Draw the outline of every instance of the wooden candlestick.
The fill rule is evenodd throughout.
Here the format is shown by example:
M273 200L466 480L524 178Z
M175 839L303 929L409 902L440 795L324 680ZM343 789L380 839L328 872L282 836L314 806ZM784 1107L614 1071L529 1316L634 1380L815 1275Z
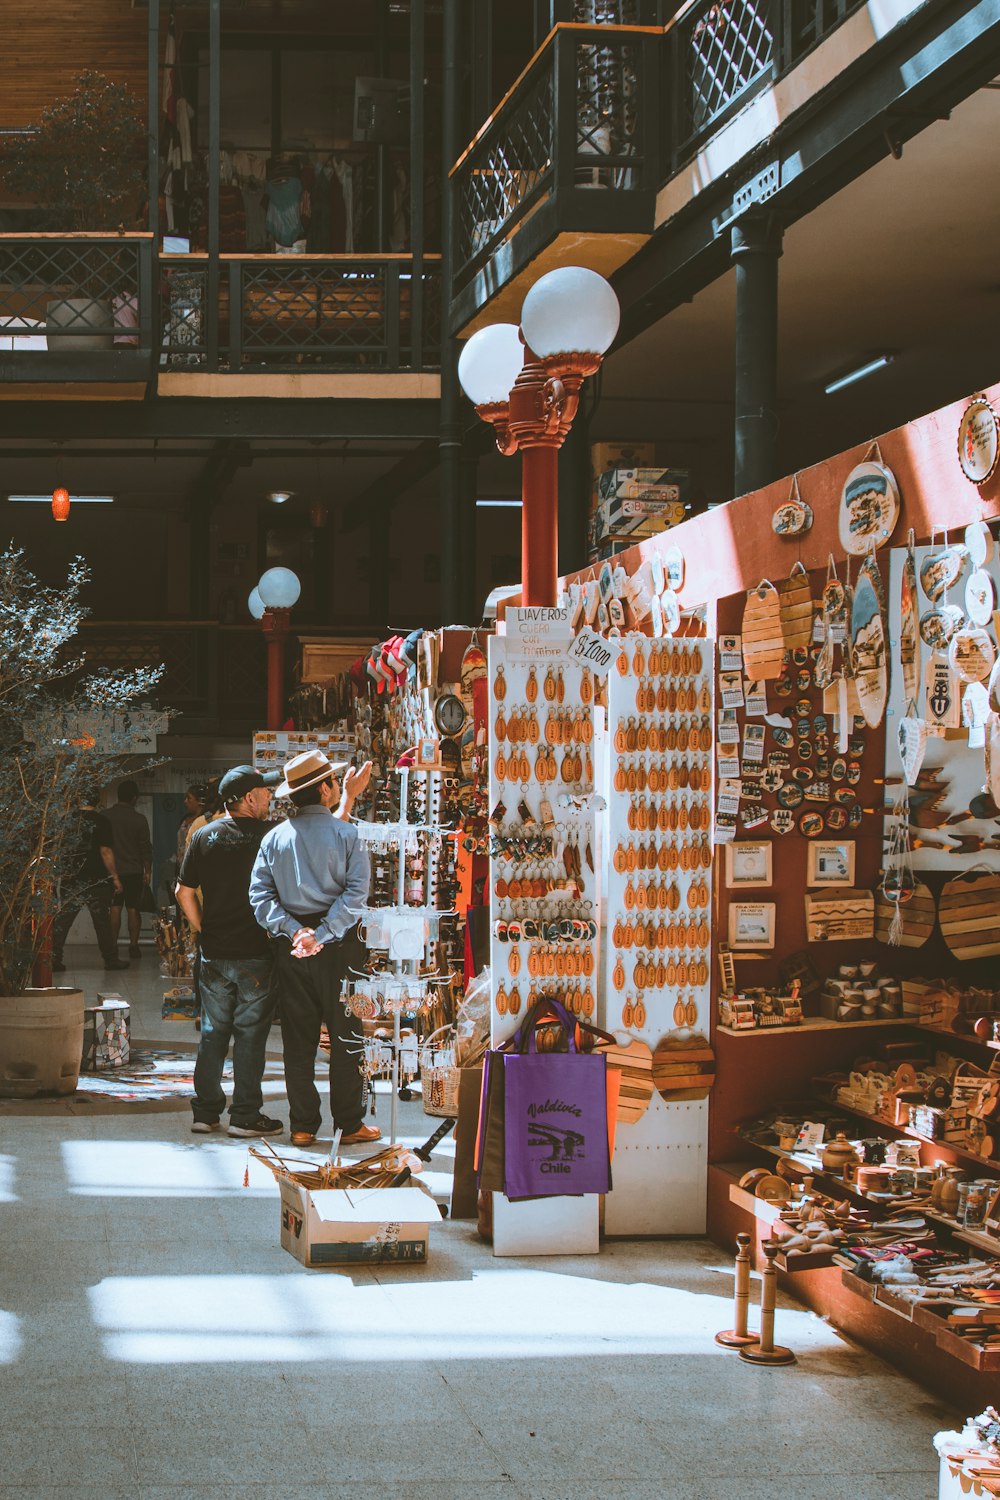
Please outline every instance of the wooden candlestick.
M740 1349L756 1342L755 1336L748 1333L748 1322L750 1279L750 1252L751 1236L741 1232L737 1237L737 1252L735 1260L735 1297L734 1328L715 1334L715 1341L724 1347Z
M778 1242L770 1240L761 1243L766 1262L761 1277L762 1281L761 1298L761 1325L760 1340L739 1349L740 1359L762 1365L787 1365L795 1362L795 1355L789 1348L774 1344L774 1329L777 1275L774 1264L774 1259L780 1247Z

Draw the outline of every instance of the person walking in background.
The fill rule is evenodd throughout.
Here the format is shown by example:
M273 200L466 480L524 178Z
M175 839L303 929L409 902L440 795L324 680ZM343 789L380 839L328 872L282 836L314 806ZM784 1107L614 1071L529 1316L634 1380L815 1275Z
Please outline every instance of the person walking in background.
M111 926L110 905L114 896L120 896L123 887L116 866L111 825L107 816L98 810L99 791L92 787L82 804L77 839L75 866L68 871L62 885L62 900L53 925L53 973L65 972L64 947L67 936L75 918L86 904L90 913L105 970L121 970L129 967L128 962L118 959Z
M183 861L183 855L194 834L208 823L226 815L226 810L220 792L220 777L214 777L208 781L199 793L199 803L201 810L189 823L185 820L187 827L185 837L184 850L179 850L179 859ZM185 797L185 807L187 807L187 797Z
M262 1082L268 1034L275 1009L273 956L269 939L255 919L248 897L250 876L262 837L266 834L273 786L280 774L262 775L249 766L238 766L224 775L217 789L225 814L192 833L180 870L175 896L200 944L198 979L201 1015L201 1038L195 1067L192 1132L206 1134L218 1128L227 1103L221 1081L231 1039L233 1043L233 1093L228 1131L230 1136L253 1137L282 1133L282 1123L263 1114Z
M253 868L249 896L256 919L276 940L276 966L292 1144L312 1145L322 1123L322 1106L313 1076L322 1023L326 1024L330 1041L329 1084L334 1131L342 1130L342 1144L365 1143L380 1139L380 1130L364 1124L363 1034L359 1020L345 1011L340 999L343 980L351 965L359 966L365 954L357 938L358 915L367 902L370 879L369 857L349 818L354 802L367 786L372 764L347 772L342 793L338 778L347 763L333 763L321 751L308 751L290 760L276 795L289 797L298 811L294 817L276 825L263 839Z
M134 807L140 793L137 784L129 779L119 785L117 802L107 809L107 817L111 825L115 859L122 888L113 893L110 913L112 936L116 948L120 929L123 905L128 911L129 958L140 958L141 906L144 886L150 885L152 870L152 848L148 820Z
M181 867L189 835L195 821L204 814L204 788L197 784L191 784L186 789L183 802L185 814L178 828L176 856L178 874Z

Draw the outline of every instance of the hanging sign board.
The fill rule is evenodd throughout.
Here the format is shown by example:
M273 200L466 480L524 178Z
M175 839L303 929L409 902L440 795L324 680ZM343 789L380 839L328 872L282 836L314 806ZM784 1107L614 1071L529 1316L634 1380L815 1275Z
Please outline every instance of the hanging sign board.
M563 654L576 664L590 669L597 678L607 678L613 655L611 643L585 626L561 646Z
M559 659L572 639L571 608L567 607L525 607L509 608L506 613L507 660L521 662Z

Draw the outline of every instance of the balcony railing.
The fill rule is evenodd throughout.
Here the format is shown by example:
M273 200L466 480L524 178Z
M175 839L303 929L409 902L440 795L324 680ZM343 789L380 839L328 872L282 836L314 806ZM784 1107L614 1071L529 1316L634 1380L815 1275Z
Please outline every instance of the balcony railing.
M665 167L673 171L714 131L764 87L780 78L863 4L865 0L699 0L682 11L667 32L669 93L673 106Z
M147 234L16 234L0 234L0 380L77 378L85 355L89 374L96 379L143 379L151 368L153 344L152 237Z
M435 368L440 361L440 261L427 258L420 278L415 280L410 256L222 256L216 290L207 256L186 255L161 260L164 325L162 362L168 369L221 369L233 372L269 369L311 369L315 371L391 372Z
M538 246L556 232L589 229L625 232L649 228L660 163L657 62L662 33L654 28L558 25L452 171L457 197L456 285L466 285L517 229L530 224Z
M148 380L156 369L396 372L435 369L439 363L441 303L440 259L426 256L418 278L410 256L223 256L214 267L206 255L155 257L151 235L39 234L0 234L0 381Z

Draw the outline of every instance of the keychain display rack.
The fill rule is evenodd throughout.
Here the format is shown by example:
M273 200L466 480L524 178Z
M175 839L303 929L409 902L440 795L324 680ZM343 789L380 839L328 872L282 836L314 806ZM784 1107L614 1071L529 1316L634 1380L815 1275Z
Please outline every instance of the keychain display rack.
M706 638L652 638L632 633L608 642L614 652L608 683L607 849L604 876L607 932L600 1023L630 1048L636 1067L644 1056L653 1078L671 1073L671 1062L709 1033L711 1014L713 724L714 643ZM669 1099L667 1088L618 1133L614 1165L614 1187L606 1202L606 1229L609 1234L703 1233L705 1212L704 1172L707 1153L707 1103L703 1100ZM660 1157L658 1177L670 1190L650 1193L652 1157Z
M596 687L591 670L568 661L549 664L520 659L517 643L498 636L489 641L491 754L490 773L491 992L493 1037L498 1041L516 1029L519 1015L543 993L558 998L572 1013L591 1019L596 1016L600 939L597 814L606 804L594 791L594 703Z
M411 1078L417 1069L410 1065L416 1054L416 1039L402 1034L402 1016L415 1016L435 1002L439 987L450 982L450 976L431 971L428 959L436 944L438 922L452 914L427 904L407 905L408 867L418 859L426 870L431 845L448 832L431 823L409 823L410 768L398 768L400 814L396 824L358 824L359 835L368 847L394 851L396 858L396 899L393 904L365 908L360 914L364 940L369 951L384 957L371 972L353 975L347 980L345 1002L347 1009L365 1023L391 1017L393 1037L370 1037L365 1050L365 1065L370 1075L389 1075L391 1082L390 1142L396 1142L399 1091L405 1074Z

